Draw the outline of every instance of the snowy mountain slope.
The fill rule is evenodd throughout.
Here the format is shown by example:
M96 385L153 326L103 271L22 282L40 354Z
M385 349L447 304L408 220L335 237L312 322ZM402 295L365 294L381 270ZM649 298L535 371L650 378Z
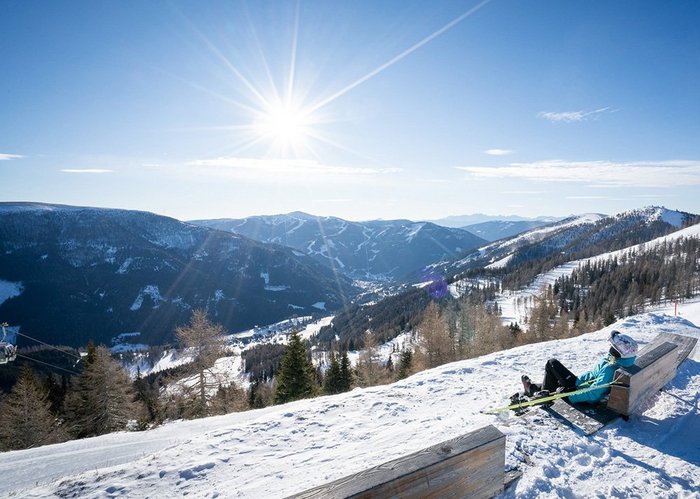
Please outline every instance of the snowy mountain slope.
M350 280L305 255L298 255L291 249L257 242L242 236L196 226L147 212L20 203L0 203L0 314L3 320L23 327L27 334L49 343L82 346L89 340L109 344L111 338L124 333L141 332L141 341L148 344L160 344L171 340L174 327L189 320L193 308L206 308L212 318L233 332L261 323L272 323L292 316L318 313L317 303L325 303L329 311L339 307L357 293Z
M340 272L354 279L375 280L401 280L434 262L454 258L483 244L487 241L463 229L442 227L429 222L415 222L404 220L353 222L334 217L318 217L300 212L283 215L250 217L245 219L200 220L191 223L219 230L240 234L258 241L288 246L335 268Z
M578 228L583 229L584 226L593 224L604 218L604 215L596 214L585 214L567 218L544 226L533 229L504 240L494 242L479 249L479 256L488 256L492 261L503 256L511 256L518 248L538 242L563 231ZM464 260L455 263L458 267L467 263L478 255L471 255Z
M515 236L526 231L532 230L545 225L552 223L552 221L526 221L504 220L498 220L479 223L465 226L461 228L470 232L486 240L491 242Z
M602 252L614 250L646 241L667 234L680 228L685 224L698 223L700 219L697 215L651 206L610 216L595 214L586 214L572 217L486 245L450 264L449 268L454 273L481 268L494 269L502 269L506 267L511 270L522 264L535 260L558 257L571 259L587 255L592 251Z
M696 431L700 398L700 349L696 349L664 390L653 396L640 415L633 415L628 422L618 420L589 438L547 417L518 418L481 414L482 410L502 405L507 395L517 390L522 372L538 378L546 359L556 356L576 373L588 368L607 350L606 339L612 326L631 335L644 345L661 331L700 337L700 301L681 306L682 319L657 312L631 317L601 331L566 340L529 345L424 371L394 384L224 416L169 424L143 433L121 433L33 449L0 454L0 494L27 497L178 497L187 494L196 497L283 497L433 445L491 423L506 434L506 468L520 467L524 475L503 497L696 497L700 486L700 434Z
M583 265L621 257L621 256L641 253L646 249L650 249L661 243L687 237L700 238L700 223L674 232L668 235L659 237L645 243L635 245L615 251L605 253L588 258L568 262L537 276L531 284L524 289L515 291L504 291L496 300L499 306L504 323L516 322L524 328L528 328L525 319L529 313L529 299L540 295L543 289L550 285L553 285L558 278L571 275L574 270Z
M438 225L455 228L463 228L467 226L489 222L513 221L520 222L535 222L543 224L552 223L561 217L543 216L539 216L535 218L524 217L517 215L488 215L480 213L469 215L462 215L450 216L435 220L429 220Z

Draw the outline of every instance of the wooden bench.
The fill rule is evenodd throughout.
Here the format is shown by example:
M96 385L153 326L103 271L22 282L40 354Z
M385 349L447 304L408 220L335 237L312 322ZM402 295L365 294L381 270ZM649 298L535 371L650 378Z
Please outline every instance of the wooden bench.
M640 350L634 365L628 368L621 368L616 371L613 381L621 384L612 386L607 405L582 403L572 405L562 400L557 400L550 408L545 409L568 425L581 431L587 435L593 434L601 428L621 416L626 419L640 408L646 399L654 394L675 377L678 366L686 359L697 343L697 338L668 333L661 333L650 343Z
M628 416L638 410L646 399L655 393L675 377L677 368L690 353L697 342L697 338L668 333L661 333L640 351L633 366L619 369L615 372L614 382L619 384L612 385L607 407L624 416Z
M504 490L505 468L505 435L491 425L415 453L357 473L322 486L311 489L290 497L297 498L358 498L386 498L399 497L403 499L416 498L487 498L496 496Z

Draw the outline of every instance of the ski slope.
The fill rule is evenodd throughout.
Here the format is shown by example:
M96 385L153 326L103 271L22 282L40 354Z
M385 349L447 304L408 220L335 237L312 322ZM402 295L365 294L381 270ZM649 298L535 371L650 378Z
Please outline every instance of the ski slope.
M284 497L444 441L491 423L506 434L506 467L522 469L524 475L502 497L698 497L700 490L700 439L698 409L700 402L700 355L697 348L679 369L676 378L651 399L641 414L632 416L629 422L618 420L589 438L546 416L521 418L481 414L482 410L502 405L509 394L517 390L522 372L537 379L546 360L555 356L576 372L583 371L607 351L606 338L612 326L631 335L644 345L661 331L700 336L700 301L681 305L679 318L659 311L631 317L601 331L566 340L529 345L427 370L394 384L202 420L174 422L146 432L120 433L33 449L0 454L0 495L28 498L49 497L208 497L267 498Z
M532 283L524 289L514 291L506 290L497 297L496 301L501 311L501 315L504 325L516 321L523 329L527 329L527 323L526 319L529 315L531 306L531 299L542 294L542 290L555 283L558 278L569 276L579 267L588 263L594 264L598 262L641 253L665 242L691 237L696 238L700 237L700 224L691 226L657 238L647 242L635 245L615 251L604 253L596 256L568 262L553 269L538 275Z

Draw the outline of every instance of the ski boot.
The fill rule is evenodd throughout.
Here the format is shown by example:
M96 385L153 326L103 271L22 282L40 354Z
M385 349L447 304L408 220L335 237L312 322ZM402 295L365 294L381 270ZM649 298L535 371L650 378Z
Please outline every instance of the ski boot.
M549 391L547 390L539 390L532 396L531 400L535 400L547 397L551 395ZM545 408L550 407L553 405L554 401L549 401L541 404L538 404L539 406Z

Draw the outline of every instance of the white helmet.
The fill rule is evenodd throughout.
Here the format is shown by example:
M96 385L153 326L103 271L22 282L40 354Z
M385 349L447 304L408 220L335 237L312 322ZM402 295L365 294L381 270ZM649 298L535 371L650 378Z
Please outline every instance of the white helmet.
M629 336L614 330L610 333L609 341L611 345L611 353L617 357L624 358L630 358L636 356L638 348L637 342Z

